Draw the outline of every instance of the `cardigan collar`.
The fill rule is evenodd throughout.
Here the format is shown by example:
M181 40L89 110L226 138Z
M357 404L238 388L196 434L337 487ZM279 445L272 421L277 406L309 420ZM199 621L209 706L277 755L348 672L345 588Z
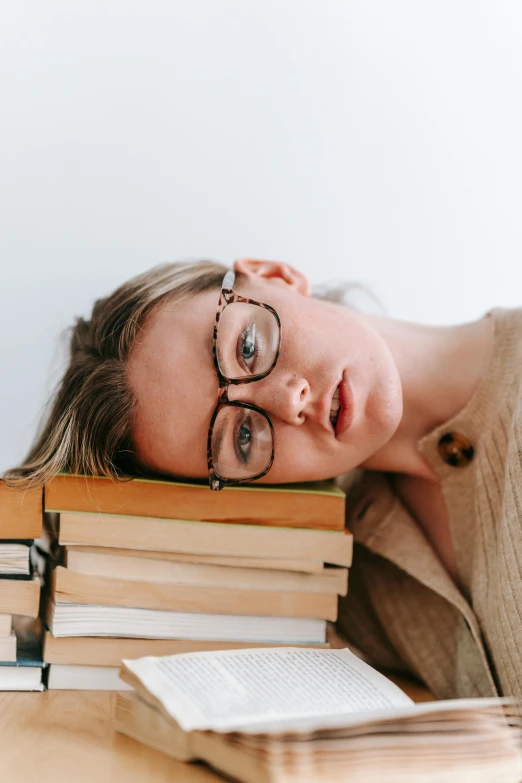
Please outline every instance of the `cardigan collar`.
M473 668L481 684L480 689L475 695L498 695L498 691L483 643L479 622L471 606L450 577L423 532L395 494L386 476L366 473L355 491L356 496L347 519L347 525L356 541L375 554L385 558L446 600L450 606L463 617L471 635L468 655L473 656L473 661L468 661L469 667ZM424 618L412 613L410 622L422 627ZM438 650L431 650L432 667L438 658ZM409 596L405 594L403 600L407 604ZM444 672L444 665L441 661L440 669Z

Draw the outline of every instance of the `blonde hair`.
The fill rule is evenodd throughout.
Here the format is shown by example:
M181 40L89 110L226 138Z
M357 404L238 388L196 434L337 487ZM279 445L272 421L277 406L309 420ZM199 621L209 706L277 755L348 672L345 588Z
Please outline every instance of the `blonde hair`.
M8 484L22 488L39 485L61 472L80 473L118 478L148 473L137 461L133 446L132 425L136 401L127 379L127 363L137 336L154 309L167 300L174 303L220 286L227 267L213 261L162 264L126 282L110 295L95 302L90 320L78 318L72 329L68 367L50 403L49 413L43 418L43 426L23 464L6 472L4 478Z

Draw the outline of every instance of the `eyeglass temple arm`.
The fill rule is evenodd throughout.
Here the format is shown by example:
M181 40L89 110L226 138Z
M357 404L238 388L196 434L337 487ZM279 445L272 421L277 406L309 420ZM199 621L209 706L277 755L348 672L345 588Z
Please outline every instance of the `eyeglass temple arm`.
M229 270L225 275L222 284L222 290L226 290L231 291L233 288L235 280L235 273L233 270Z

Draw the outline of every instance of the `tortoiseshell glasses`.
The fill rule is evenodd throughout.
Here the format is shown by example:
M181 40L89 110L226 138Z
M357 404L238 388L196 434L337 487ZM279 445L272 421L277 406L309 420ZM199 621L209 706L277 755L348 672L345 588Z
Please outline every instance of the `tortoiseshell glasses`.
M265 475L270 469L274 456L274 427L267 413L253 404L231 401L228 397L229 386L254 382L267 376L275 366L279 355L281 343L281 323L277 312L270 306L238 295L232 291L236 274L230 270L224 277L216 317L213 336L213 356L219 383L218 402L211 419L207 444L207 455L210 486L211 490L220 490L227 485L234 485L255 480Z

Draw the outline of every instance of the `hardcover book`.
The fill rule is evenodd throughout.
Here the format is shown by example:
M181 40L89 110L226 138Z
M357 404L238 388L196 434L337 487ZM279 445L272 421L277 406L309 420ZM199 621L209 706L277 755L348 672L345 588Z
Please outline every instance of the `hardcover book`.
M4 481L0 480L0 539L32 539L40 537L42 530L43 508L43 492L41 488L25 490L15 489L7 486Z
M209 492L208 483L166 481L137 478L123 481L115 481L109 478L60 474L50 480L45 487L45 511L78 511L90 513L120 514L130 516L258 525L333 530L343 530L345 522L345 493L332 481L288 485L244 485L226 488L220 492Z

